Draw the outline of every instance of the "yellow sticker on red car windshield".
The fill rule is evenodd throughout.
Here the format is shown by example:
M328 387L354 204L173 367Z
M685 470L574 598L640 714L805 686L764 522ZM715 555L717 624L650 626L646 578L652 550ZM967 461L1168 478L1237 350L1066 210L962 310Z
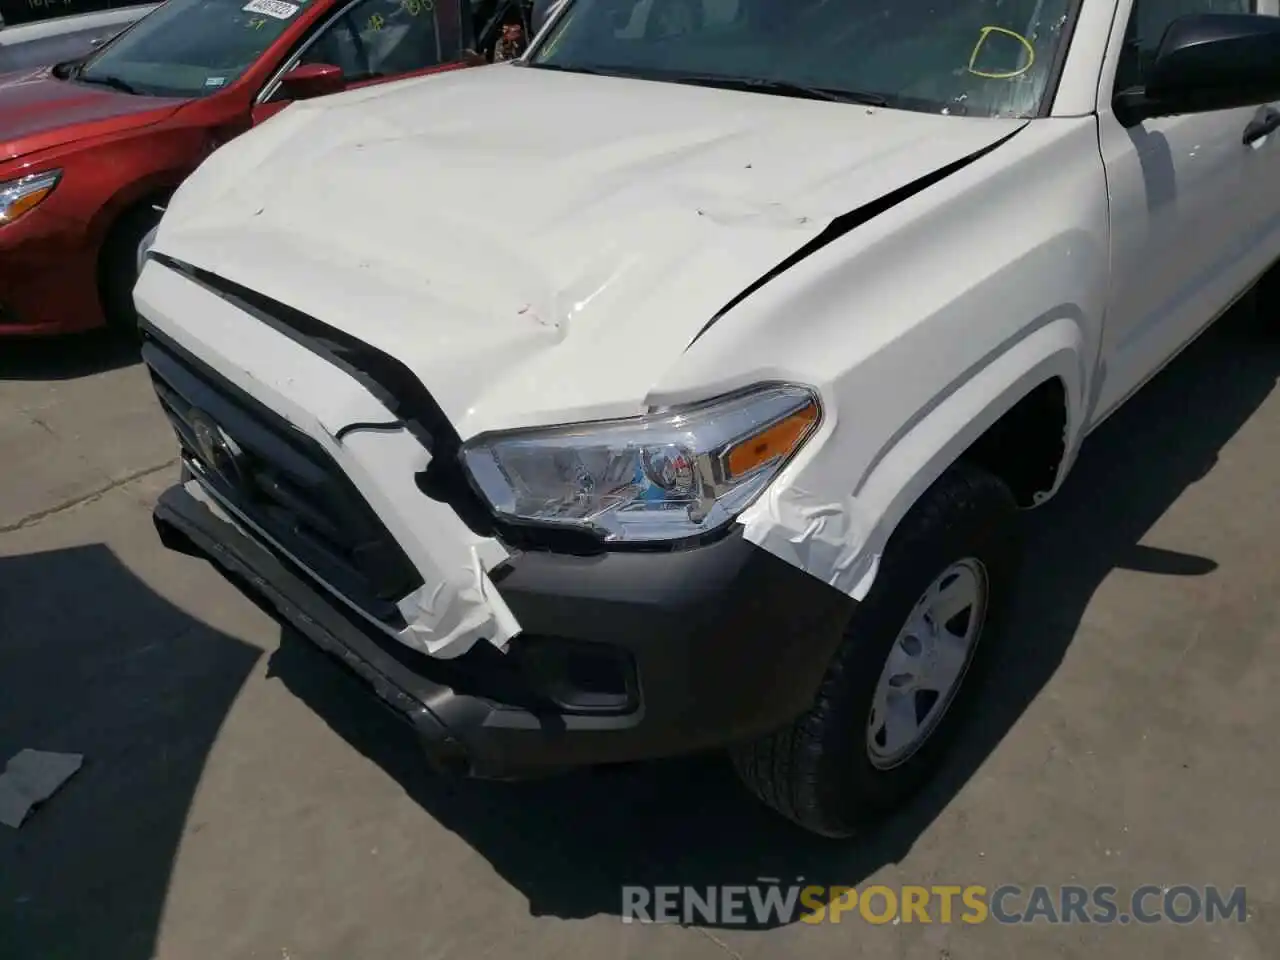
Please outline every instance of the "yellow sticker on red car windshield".
M251 0L241 9L246 12L262 14L281 20L287 20L296 14L300 8L297 4L291 3L284 0Z

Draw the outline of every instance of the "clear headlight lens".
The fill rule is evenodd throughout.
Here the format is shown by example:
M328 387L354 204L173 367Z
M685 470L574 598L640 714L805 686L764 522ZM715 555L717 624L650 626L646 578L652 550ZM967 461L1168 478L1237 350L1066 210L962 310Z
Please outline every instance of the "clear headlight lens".
M480 437L465 447L462 456L473 480L496 514L505 519L579 527L590 530L606 540L641 542L680 539L716 529L736 516L761 492L818 427L822 414L816 395L804 386L772 385L676 411L631 419Z
M0 182L0 225L11 223L38 205L53 191L61 176L61 170L54 170Z

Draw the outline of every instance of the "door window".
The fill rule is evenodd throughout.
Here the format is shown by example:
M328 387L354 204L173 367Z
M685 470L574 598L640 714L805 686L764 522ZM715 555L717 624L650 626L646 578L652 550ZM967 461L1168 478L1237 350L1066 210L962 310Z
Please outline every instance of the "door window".
M324 30L299 58L299 63L325 63L340 67L350 82L407 73L457 59L461 53L461 39L458 30L441 17L440 5L457 0L363 0L347 10Z

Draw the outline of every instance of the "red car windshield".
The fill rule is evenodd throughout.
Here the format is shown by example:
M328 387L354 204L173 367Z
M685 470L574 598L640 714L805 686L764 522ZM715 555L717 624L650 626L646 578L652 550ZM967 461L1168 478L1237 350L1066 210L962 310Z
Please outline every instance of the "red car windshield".
M211 94L234 82L263 54L303 10L305 5L318 0L169 0L76 70L72 77L81 82L103 84L133 93L166 96L195 97Z

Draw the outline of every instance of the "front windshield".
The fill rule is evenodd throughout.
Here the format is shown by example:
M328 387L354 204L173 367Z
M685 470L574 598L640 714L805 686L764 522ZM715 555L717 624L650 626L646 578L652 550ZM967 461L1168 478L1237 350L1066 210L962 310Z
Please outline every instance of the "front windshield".
M211 94L236 81L299 16L308 0L168 0L73 73L74 80L103 84L130 92L160 96L195 97Z
M530 66L726 86L740 80L742 88L788 95L850 100L918 110L976 116L1029 116L1037 113L1049 84L1074 0L567 0L565 8L528 60Z

